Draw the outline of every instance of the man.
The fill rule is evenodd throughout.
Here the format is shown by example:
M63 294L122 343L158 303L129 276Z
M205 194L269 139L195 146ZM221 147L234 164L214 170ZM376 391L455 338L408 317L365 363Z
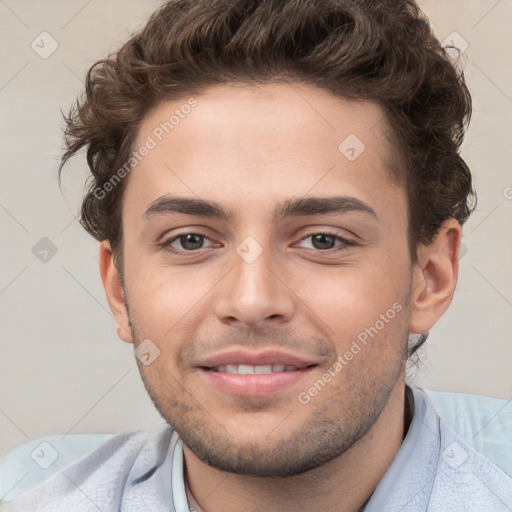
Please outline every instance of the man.
M100 272L121 340L134 344L143 384L169 428L161 432L118 435L47 483L15 500L6 510L254 511L511 511L512 483L504 472L464 443L438 416L423 390L405 384L405 365L451 302L456 287L461 228L472 210L471 174L458 152L471 111L471 100L462 74L453 67L412 0L361 1L357 0L182 0L167 2L117 54L94 65L89 72L85 97L67 119L65 162L85 146L93 181L82 206L82 225L100 241ZM465 452L464 464L450 466L442 452Z

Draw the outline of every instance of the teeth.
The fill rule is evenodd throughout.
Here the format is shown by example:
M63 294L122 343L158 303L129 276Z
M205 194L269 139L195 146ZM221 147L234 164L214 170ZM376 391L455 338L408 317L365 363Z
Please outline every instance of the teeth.
M256 373L256 369L257 367L249 365L240 365L238 366L238 370L236 373L245 375L246 374L252 374Z
M290 365L277 364L269 365L256 365L258 366L242 364L238 365L230 364L228 365L222 365L211 369L218 372L223 372L228 373L245 375L256 374L267 374L280 372L287 371L292 371L297 370L297 367Z
M272 365L262 365L260 366L248 367L249 369L254 368L254 372L252 371L246 372L248 373L265 374L272 373L273 370ZM279 370L275 370L273 371L277 371Z

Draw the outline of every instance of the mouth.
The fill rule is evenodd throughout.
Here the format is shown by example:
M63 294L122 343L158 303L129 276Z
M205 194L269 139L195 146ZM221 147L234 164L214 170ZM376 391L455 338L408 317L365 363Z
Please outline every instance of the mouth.
M224 393L239 396L263 396L285 391L298 383L319 365L316 361L280 351L266 351L257 353L235 350L215 355L204 360L198 365L201 375L206 379L208 383Z
M227 365L222 365L210 368L211 371L242 375L263 374L280 373L286 371L295 371L299 369L298 367L292 365L276 364L263 365L233 364L229 364Z

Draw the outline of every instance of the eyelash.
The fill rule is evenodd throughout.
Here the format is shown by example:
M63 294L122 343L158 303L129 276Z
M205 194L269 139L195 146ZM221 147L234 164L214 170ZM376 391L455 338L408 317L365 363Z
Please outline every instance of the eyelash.
M339 252L347 249L348 247L356 245L355 242L345 239L334 233L323 231L318 231L301 238L300 242L316 235L326 235L332 237L341 242L339 246L332 248L323 250L311 248L307 248L307 251L314 253L312 254L323 256ZM176 250L171 247L172 243L187 235L195 235L209 240L208 236L202 233L196 232L183 232L161 243L162 249L178 256L187 256L198 252L203 248L192 250Z

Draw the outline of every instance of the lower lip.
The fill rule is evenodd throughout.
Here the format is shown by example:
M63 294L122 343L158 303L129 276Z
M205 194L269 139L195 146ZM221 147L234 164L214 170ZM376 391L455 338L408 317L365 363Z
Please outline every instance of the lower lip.
M300 370L278 372L266 374L253 374L245 375L201 369L200 370L209 383L222 391L235 395L242 396L264 396L272 394L287 388L297 383L309 374L315 367L308 367Z

